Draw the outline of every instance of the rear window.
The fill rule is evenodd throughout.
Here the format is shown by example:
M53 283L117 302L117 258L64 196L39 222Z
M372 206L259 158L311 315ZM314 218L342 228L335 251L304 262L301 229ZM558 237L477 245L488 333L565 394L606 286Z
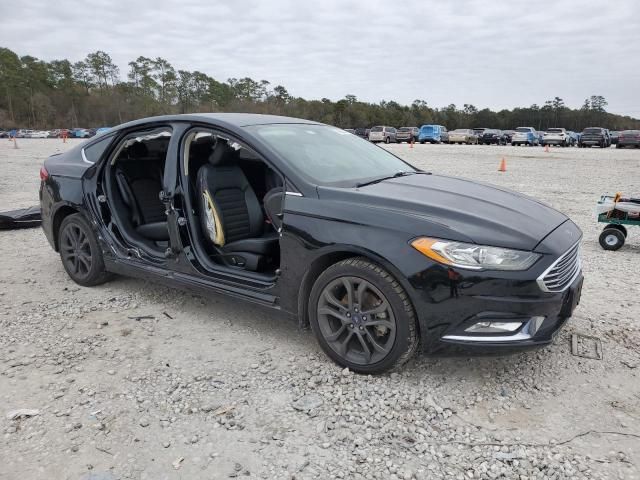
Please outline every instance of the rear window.
M435 127L431 125L424 125L426 126L422 126L421 129L422 132L431 132L435 130Z
M412 129L408 127L402 127L397 130L400 132L410 132Z
M563 130L559 128L550 128L546 131L549 133L562 133Z
M599 128L586 128L584 131L584 133L602 133L602 130Z
M524 127L520 127L516 129L516 132L526 133L530 133L531 132L530 128Z
M381 132L383 131L383 127L379 126L376 126L371 128L370 132Z

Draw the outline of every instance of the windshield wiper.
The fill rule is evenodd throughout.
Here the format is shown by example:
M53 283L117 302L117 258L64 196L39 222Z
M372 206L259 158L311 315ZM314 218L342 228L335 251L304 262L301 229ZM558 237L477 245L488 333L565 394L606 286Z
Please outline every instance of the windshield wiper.
M357 188L374 184L379 183L385 180L406 176L416 174L430 174L430 172L426 172L417 170L415 171L399 171L392 175L386 176L371 180L366 182L356 183L355 187Z

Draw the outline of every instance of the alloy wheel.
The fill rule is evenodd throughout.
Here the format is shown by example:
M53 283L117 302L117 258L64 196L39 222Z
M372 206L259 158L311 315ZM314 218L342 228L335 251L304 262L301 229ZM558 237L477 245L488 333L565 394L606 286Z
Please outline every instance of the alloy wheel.
M344 276L332 281L325 286L318 301L317 315L320 332L330 347L342 358L358 365L370 365L383 360L392 350L396 336L396 320L390 302L378 288L368 281L358 277Z
M92 265L92 259L91 248L88 236L80 226L74 223L69 223L61 233L60 240L60 250L63 262L65 263L69 271L81 278L88 276Z

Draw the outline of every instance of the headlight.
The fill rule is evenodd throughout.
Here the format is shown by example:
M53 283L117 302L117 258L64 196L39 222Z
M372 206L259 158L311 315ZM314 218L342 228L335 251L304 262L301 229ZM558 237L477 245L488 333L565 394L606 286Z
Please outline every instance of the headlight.
M422 237L412 241L411 245L417 250L433 260L445 265L476 270L525 270L532 266L541 255L531 252L479 245Z

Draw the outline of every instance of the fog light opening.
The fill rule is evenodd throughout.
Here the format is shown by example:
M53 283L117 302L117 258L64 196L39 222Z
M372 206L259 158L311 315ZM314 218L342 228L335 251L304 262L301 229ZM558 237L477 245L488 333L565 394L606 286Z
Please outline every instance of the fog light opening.
M529 323L529 330L531 335L534 335L539 329L542 325L546 317L542 316L535 316L533 317L532 317Z
M523 322L516 321L508 322L482 321L476 323L465 329L465 332L476 333L506 333L513 332L519 329L523 324Z

